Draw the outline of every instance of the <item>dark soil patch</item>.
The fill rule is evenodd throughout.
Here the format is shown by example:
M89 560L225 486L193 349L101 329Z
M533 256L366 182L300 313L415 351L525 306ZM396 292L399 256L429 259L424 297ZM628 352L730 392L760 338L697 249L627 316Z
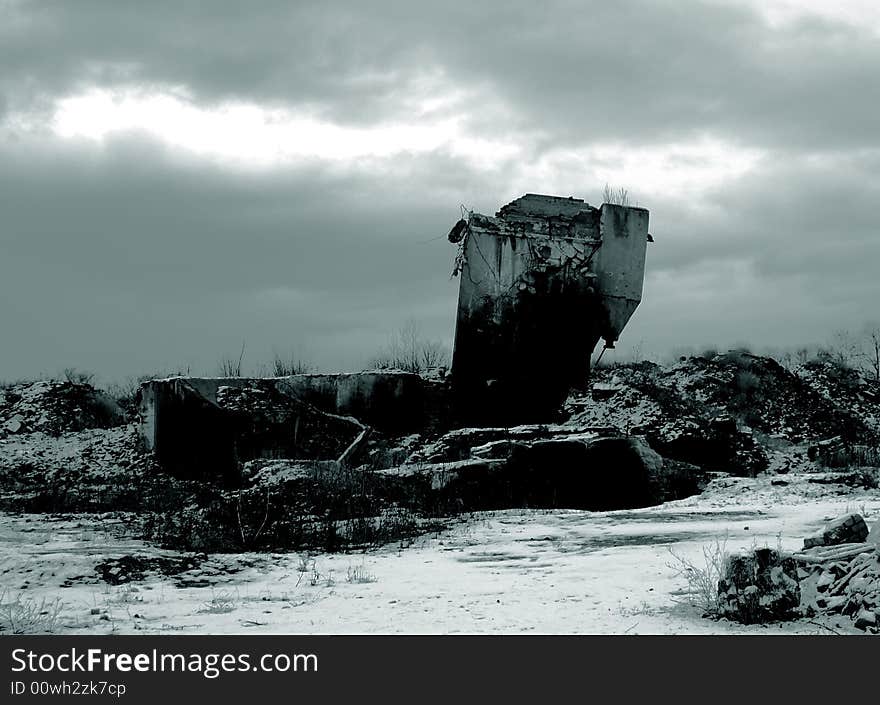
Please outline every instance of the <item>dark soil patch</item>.
M208 557L204 554L191 554L178 557L167 557L155 556L151 557L130 555L108 560L96 565L95 569L106 583L113 585L119 585L135 581L142 581L149 575L174 576L199 567Z

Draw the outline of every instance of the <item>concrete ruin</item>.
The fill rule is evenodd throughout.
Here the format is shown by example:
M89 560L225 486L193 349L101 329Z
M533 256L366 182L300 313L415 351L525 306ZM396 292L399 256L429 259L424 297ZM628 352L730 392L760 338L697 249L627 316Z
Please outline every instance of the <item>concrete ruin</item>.
M586 383L592 354L600 338L611 349L641 300L648 233L648 210L606 203L595 209L580 199L528 194L502 207L493 217L471 212L451 229L448 239L459 247L454 274L461 276L451 376L459 416L469 424L535 422L553 417L571 388Z
M503 427L552 421L571 387L586 382L592 352L600 338L611 348L641 300L648 222L647 210L608 204L594 209L581 200L529 194L503 207L493 218L472 212L455 226L448 237L460 247L455 270L461 277L452 374L439 382L401 371L381 371L352 374L311 374L272 378L173 378L148 382L140 388L141 436L164 468L179 476L240 482L242 466L254 460L303 461L349 468L365 460L365 442L372 429L389 439L410 434L434 436L462 426ZM517 461L526 469L538 462L539 451L517 449ZM580 466L584 449L568 445L574 465Z
M141 385L139 392L140 433L145 447L152 452L163 467L176 475L191 478L214 478L236 483L241 463L258 458L287 458L350 463L370 427L389 434L403 434L421 430L431 421L425 411L430 384L415 374L397 371L351 374L305 374L274 378L215 378L177 377L150 381Z

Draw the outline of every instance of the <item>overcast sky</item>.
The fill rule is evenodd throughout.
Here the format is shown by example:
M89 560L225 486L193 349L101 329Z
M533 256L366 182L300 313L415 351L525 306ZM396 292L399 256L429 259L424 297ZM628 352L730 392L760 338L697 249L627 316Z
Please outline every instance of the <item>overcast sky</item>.
M252 370L276 353L300 355L323 369L361 369L394 329L414 317L428 336L451 342L458 282L449 278L455 252L444 236L460 215L460 204L487 214L525 192L580 196L597 206L605 183L624 187L649 214L652 234L643 301L619 343L657 357L687 346L793 346L826 340L836 328L856 329L877 318L880 184L880 6L875 2L757 1L475 2L471 0L188 2L181 0L0 0L0 379L55 373L69 366L95 371L101 379L184 368L211 374L246 341L244 368Z

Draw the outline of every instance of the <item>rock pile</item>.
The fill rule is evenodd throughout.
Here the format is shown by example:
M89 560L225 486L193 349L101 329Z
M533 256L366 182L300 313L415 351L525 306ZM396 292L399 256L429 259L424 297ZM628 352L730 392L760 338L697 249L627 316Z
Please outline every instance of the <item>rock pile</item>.
M571 424L610 426L622 433L643 435L662 456L698 465L705 470L752 476L765 470L785 471L808 462L794 462L795 450L834 437L847 449L846 462L853 458L852 449L865 448L864 457L877 459L880 442L880 384L863 378L856 371L843 369L830 363L812 362L788 371L773 359L738 351L685 358L671 368L643 362L595 370L591 393L574 392L565 405ZM793 448L780 459L779 448ZM809 465L819 457L813 452Z
M0 440L0 509L5 511L50 512L127 510L142 506L151 498L152 486L162 481L154 459L142 449L137 429L131 425L108 429L92 429L75 433L66 433L57 439L46 434L16 435Z
M872 539L864 518L858 514L847 514L829 523L822 532L805 540L805 550L793 556L801 565L802 583L805 587L805 598L802 605L802 611L848 615L858 629L875 633L880 632L880 555L875 533Z
M123 424L125 420L123 411L109 395L86 384L52 381L40 381L13 385L0 391L0 438L29 433L41 432L56 436L66 432L98 428L110 428Z
M830 615L842 614L851 618L856 628L872 633L880 633L880 546L876 532L871 536L864 518L858 514L848 514L831 521L818 535L806 538L804 551L788 555L769 548L758 549L746 554L729 556L725 561L718 587L718 615L745 624L752 624L794 619L801 616Z

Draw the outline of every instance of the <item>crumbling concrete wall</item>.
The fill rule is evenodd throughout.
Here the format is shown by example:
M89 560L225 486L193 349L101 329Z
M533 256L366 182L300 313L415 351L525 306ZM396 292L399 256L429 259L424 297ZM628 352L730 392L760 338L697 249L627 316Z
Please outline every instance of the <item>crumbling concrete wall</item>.
M461 276L452 369L452 378L459 414L470 423L513 423L548 420L571 388L587 379L591 354L600 338L612 347L641 299L649 214L645 209L605 204L597 210L579 199L529 194L501 208L494 218L472 212L452 229L449 238L460 246L455 273Z
M266 379L232 378L172 378L145 382L139 390L140 431L146 448L154 452L163 466L180 476L209 478L233 481L238 477L240 462L259 457L324 460L337 458L339 449L348 446L364 424L391 433L406 433L421 429L427 420L425 382L416 374L389 371L354 374L299 375ZM327 458L315 454L315 448L328 447ZM338 436L341 446L332 452L332 436ZM304 436L309 433L317 437L310 440Z
M175 404L177 399L182 398L182 385L192 389L207 402L216 405L218 390L222 387L248 388L259 382L269 382L280 391L328 413L353 417L373 427L390 432L405 432L419 429L425 420L425 382L416 374L393 371L381 371L345 374L307 374L267 379L199 377L173 378L149 381L140 390L141 433L148 448L153 449L158 431L157 423L163 407Z

